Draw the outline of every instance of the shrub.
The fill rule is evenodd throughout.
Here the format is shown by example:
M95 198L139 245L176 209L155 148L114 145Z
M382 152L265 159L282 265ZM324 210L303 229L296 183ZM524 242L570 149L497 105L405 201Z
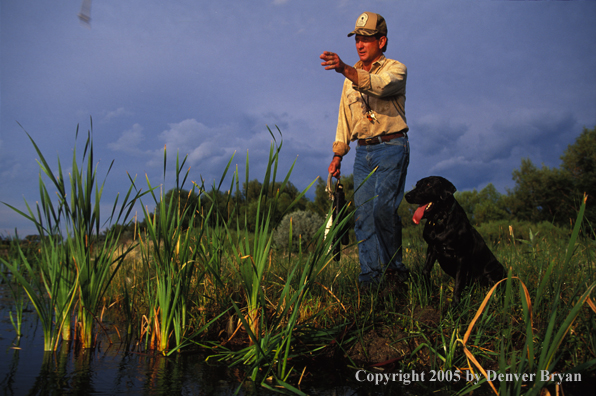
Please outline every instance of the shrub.
M297 251L300 243L302 244L302 248L305 248L311 241L317 231L324 223L324 219L316 213L309 211L305 211L299 210L285 215L273 234L273 241L276 247L280 249L288 248L290 226L290 222L292 222L292 243L291 247L292 251Z

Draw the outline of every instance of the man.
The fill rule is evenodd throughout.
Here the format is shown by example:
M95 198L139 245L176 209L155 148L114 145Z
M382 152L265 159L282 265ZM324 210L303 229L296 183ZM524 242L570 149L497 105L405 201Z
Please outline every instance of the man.
M339 111L337 130L333 150L334 154L328 172L339 179L342 158L350 151L349 143L357 140L354 174L356 217L355 233L359 244L359 257L361 269L359 280L361 287L366 288L380 283L384 273L407 274L407 269L402 262L401 239L401 220L396 211L403 197L405 181L409 157L408 128L405 115L405 91L407 71L403 64L383 56L387 46L387 27L384 18L379 14L364 12L356 21L355 29L347 37L355 35L356 48L360 61L353 67L345 64L336 53L326 51L320 57L325 70L333 70L345 76Z

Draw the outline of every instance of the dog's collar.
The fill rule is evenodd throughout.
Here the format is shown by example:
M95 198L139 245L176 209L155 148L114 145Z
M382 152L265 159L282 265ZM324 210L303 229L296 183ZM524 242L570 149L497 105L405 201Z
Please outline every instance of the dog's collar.
M434 219L434 222L429 219L427 224L429 224L432 226L438 225L442 225L447 217L452 214L455 209L457 203L458 202L454 199L451 207L448 212L445 213L442 217L438 219Z

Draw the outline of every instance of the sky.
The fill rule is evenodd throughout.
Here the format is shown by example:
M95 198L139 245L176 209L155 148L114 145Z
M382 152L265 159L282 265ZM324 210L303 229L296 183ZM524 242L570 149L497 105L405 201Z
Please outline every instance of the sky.
M97 176L102 182L111 162L115 161L105 181L101 211L107 216L117 194L125 194L130 185L128 174L136 178L138 186L163 185L166 191L174 186L175 155L186 156L190 182L218 183L230 159L244 180L247 154L249 159L249 178L262 180L272 140L271 129L277 142L283 141L278 174L284 176L294 164L290 181L302 191L317 177L325 177L331 159L343 76L323 69L319 55L324 51L335 51L349 65L358 61L353 37L346 37L363 11L377 12L387 20L389 41L386 56L404 63L408 67L406 107L411 153L405 190L410 190L421 177L439 175L450 179L459 190L483 189L490 182L503 194L515 186L511 173L528 157L536 166L558 167L564 150L586 129L596 127L596 1L399 0L395 1L317 0L217 1L93 0L88 25L78 19L83 0L0 0L0 202L23 209L39 200L39 159L26 133L33 138L55 171L59 157L65 173L70 170L77 126L79 157L92 121ZM13 235L16 227L21 236L36 232L32 224L4 204L0 203L0 236ZM342 174L351 174L354 157L353 150L343 159ZM168 154L167 174L163 172L164 146ZM142 200L151 209L151 199Z

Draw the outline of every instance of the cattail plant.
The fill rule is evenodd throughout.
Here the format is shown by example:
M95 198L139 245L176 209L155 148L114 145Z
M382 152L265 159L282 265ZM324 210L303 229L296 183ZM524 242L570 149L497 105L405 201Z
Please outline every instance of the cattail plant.
M267 272L271 271L271 249L273 234L272 218L277 207L277 200L288 182L294 165L290 169L279 189L269 200L267 189L275 185L275 181L281 146L272 143L263 184L258 200L256 223L252 244L248 232L248 220L244 219L244 228L240 228L241 221L237 221L236 239L230 229L226 228L230 245L237 255L231 257L239 275L245 298L245 308L231 298L229 300L250 340L250 345L238 351L228 350L215 355L216 358L231 361L231 366L244 365L249 371L250 379L267 388L273 389L265 380L272 375L277 385L299 394L303 393L287 382L289 375L294 371L288 361L296 355L295 343L299 334L308 333L309 317L300 321L303 303L307 298L318 276L329 263L333 262L333 238L350 220L350 215L336 222L325 239L325 231L326 221L321 223L307 252L303 252L300 244L295 259L290 253L286 266L288 273L282 280L280 295L267 295L265 284ZM290 204L287 210L291 209L313 184L315 180ZM288 234L288 250L291 251L293 230L290 222ZM247 183L249 165L247 156L246 171ZM219 283L224 284L220 278Z
M204 273L197 264L197 255L199 251L196 241L201 239L201 230L196 227L196 213L200 203L186 200L186 205L182 207L180 194L188 177L188 170L184 176L180 181L181 170L186 161L185 157L181 164L177 155L176 162L176 190L167 200L162 187L158 196L147 177L147 183L156 207L156 213L150 214L143 205L144 214L147 221L147 228L145 234L141 234L139 239L143 258L150 266L153 279L148 284L151 289L150 314L153 324L153 337L158 349L166 355L171 347L170 340L173 333L177 347L181 344L188 328L188 308L192 301L196 290L193 286L200 281ZM164 179L166 174L167 152L164 148ZM194 184L188 196L194 195L195 188ZM186 229L184 226L186 218L189 218Z
M77 161L77 146L73 151L72 169L67 182L58 158L58 171L54 173L34 140L28 135L39 157L40 170L50 181L49 185L56 189L57 203L53 202L43 179L40 173L40 198L35 213L27 203L28 214L11 207L35 224L40 236L40 252L39 269L42 281L36 281L35 271L28 258L20 251L20 257L29 272L29 281L13 271L25 289L41 319L45 337L44 350L56 350L60 331L64 328L64 339L69 337L71 309L76 302L78 309L77 319L79 340L84 348L93 348L93 325L99 313L103 296L124 258L133 247L117 253L121 229L110 227L100 239L102 227L115 223L126 223L134 204L143 194L139 192L132 197L133 181L122 203L118 205L119 195L115 200L111 213L103 224L100 218L100 203L105 182L98 184L94 159L91 122L83 152L81 168ZM75 140L80 132L77 125ZM56 325L52 324L55 313ZM113 160L106 175L110 172Z

